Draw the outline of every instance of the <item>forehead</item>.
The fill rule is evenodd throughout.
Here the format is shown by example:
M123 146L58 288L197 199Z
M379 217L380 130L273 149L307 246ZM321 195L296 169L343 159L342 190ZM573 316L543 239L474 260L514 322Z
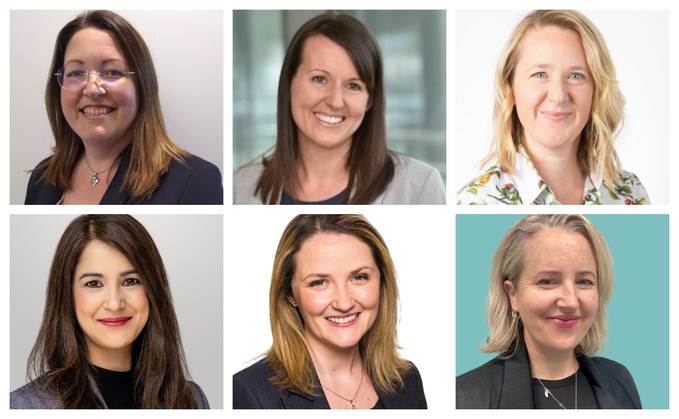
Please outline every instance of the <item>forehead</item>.
M297 255L297 272L309 269L340 269L346 267L350 269L365 265L374 266L375 264L371 250L369 246L355 236L345 234L329 233L322 232L315 235L305 241L302 245Z
M334 72L353 73L353 77L358 77L358 73L347 51L341 46L323 35L314 35L306 39L302 51L302 59L300 67L304 66L306 70L317 69Z
M588 268L596 272L596 263L591 244L582 234L575 232L568 232L559 228L549 228L535 235L529 242L527 248L528 253L525 257L525 271L536 270L544 268L565 269L576 269Z
M131 262L119 251L110 245L99 240L93 240L86 244L82 251L76 267L76 271L90 269L94 267L102 268L106 266L112 266L129 265L131 268Z
M587 66L587 60L580 35L574 31L551 25L538 28L531 28L523 35L517 47L519 59L517 65L552 64L549 61L565 62L571 65Z
M84 62L90 61L119 60L125 62L125 58L121 48L115 37L111 32L95 28L85 28L75 33L71 38L68 43L65 51L64 62L75 60Z

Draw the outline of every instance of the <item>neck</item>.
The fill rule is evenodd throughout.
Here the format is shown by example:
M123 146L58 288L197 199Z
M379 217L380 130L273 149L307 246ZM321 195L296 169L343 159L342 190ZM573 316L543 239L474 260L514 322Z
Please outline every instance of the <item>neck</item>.
M132 350L131 345L123 348L113 350L109 349L103 350L92 345L88 345L88 355L90 363L98 367L113 371L123 372L131 370L132 360Z
M557 353L552 352L548 353L542 352L526 341L532 375L537 378L549 380L559 380L568 377L576 372L579 368L579 364L575 356L574 351L561 352Z
M115 144L100 143L98 144L84 143L85 150L83 156L89 168L95 172L100 173L110 168L115 164L118 157L122 152L131 142L131 138L126 141L120 141Z
M326 199L335 195L343 190L347 187L349 177L349 173L347 169L347 161L349 154L349 150L342 148L328 150L301 146L297 168L297 172L300 183L300 189L296 194L296 199L312 201Z
M577 160L577 145L566 149L550 150L538 147L526 147L526 151L528 155L542 179L547 183L554 193L558 201L565 204L582 204L582 194L587 176L582 170Z
M352 347L340 350L327 348L322 346L321 347L312 345L312 349L310 355L318 376L322 381L326 382L328 377L332 381L341 380L354 374L359 373L362 369L362 364L358 344Z

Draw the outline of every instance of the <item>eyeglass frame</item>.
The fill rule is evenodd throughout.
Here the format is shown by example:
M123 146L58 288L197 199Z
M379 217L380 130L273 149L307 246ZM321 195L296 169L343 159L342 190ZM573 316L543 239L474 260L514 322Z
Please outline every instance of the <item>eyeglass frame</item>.
M121 86L113 89L104 87L101 86L101 77L102 73L95 71L90 72L88 71L82 71L86 74L86 78L81 87L85 88L89 80L91 74L97 75L95 82L96 82L98 87L107 90L116 90L121 88L125 86ZM61 67L54 75L57 76L57 81L61 88L66 90L68 89L59 82L59 76L62 76L62 81L64 80L65 74L65 67ZM136 72L131 72L122 72L126 78L130 78L127 76L131 74L136 74Z

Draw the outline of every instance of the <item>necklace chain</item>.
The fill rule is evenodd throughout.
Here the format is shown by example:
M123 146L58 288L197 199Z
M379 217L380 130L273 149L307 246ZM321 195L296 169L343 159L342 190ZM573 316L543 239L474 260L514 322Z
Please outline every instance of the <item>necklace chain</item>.
M115 160L112 166L107 169L97 173L97 172L92 169L87 160L85 156L83 156L84 159L89 169L94 173L91 179L91 182L92 186L96 186L96 185L99 181L98 174L102 174L106 172L115 166Z
M552 398L558 403L560 407L566 410L566 407L555 397L551 391L547 389L540 379L537 376L536 378L540 383L543 387L545 391L545 397L549 397L551 395ZM577 372L576 370L575 377L575 408L577 411Z
M356 398L359 392L362 385L363 377L362 368L361 371L361 377L360 381L359 386L353 398L351 399L346 398L338 394L321 383L322 386L329 391L338 397L349 402L351 406L351 408L355 410L357 409L353 402Z

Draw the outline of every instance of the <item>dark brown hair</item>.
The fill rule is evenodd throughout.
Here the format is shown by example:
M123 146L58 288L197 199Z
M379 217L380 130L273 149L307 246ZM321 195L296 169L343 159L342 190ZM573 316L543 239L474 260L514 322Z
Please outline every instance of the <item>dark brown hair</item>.
M123 178L122 189L128 191L133 198L139 201L149 198L158 186L162 175L167 172L173 160L182 161L182 156L190 155L180 148L170 139L165 127L160 104L158 82L151 54L143 39L130 23L114 12L102 10L84 12L65 25L57 36L45 94L45 101L49 120L55 140L55 145L52 150L54 154L47 162L34 169L44 172L39 180L44 180L64 190L68 188L70 177L74 167L84 149L83 143L65 119L61 103L61 88L54 74L64 65L64 58L67 45L74 34L83 29L94 28L110 32L116 39L130 68L128 70L135 73L131 78L137 90L139 106L132 128L132 142L118 158L128 157L127 169Z
M140 275L149 300L149 318L143 330L133 343L132 362L134 373L134 386L139 399L135 401L142 408L198 408L187 381L188 373L177 320L173 305L166 273L161 257L149 233L139 222L129 215L81 215L70 223L59 241L50 271L45 309L38 337L28 360L28 377L44 398L51 394L58 398L59 408L102 408L101 403L90 383L91 367L89 363L87 346L83 332L76 319L73 292L73 277L82 251L89 242L98 240L111 246L123 254L131 263Z
M296 257L304 242L319 233L347 234L357 238L369 247L380 274L380 285L379 308L375 322L359 341L359 349L365 370L374 386L382 393L391 394L403 386L403 378L413 366L398 355L399 346L397 340L398 306L398 291L396 271L387 246L379 232L364 216L357 214L334 215L322 214L318 215L298 215L287 226L281 238L276 252L270 288L270 320L273 338L273 343L267 354L267 360L276 373L274 383L282 388L294 387L307 394L314 394L314 372L305 335L303 320L297 308L292 306L286 298L293 293L291 285L296 269Z
M354 17L345 14L325 13L310 20L300 27L291 41L284 59L278 84L277 142L273 154L263 160L264 170L257 183L255 194L259 194L264 203L277 204L282 190L292 197L299 186L297 167L299 157L297 127L293 119L291 107L291 82L302 61L304 46L308 38L315 35L322 35L339 45L347 52L362 81L366 84L369 95L368 108L361 124L354 134L347 162L349 171L349 182L342 203L368 204L383 192L394 175L394 163L386 145L385 100L381 51L375 38L366 26Z

